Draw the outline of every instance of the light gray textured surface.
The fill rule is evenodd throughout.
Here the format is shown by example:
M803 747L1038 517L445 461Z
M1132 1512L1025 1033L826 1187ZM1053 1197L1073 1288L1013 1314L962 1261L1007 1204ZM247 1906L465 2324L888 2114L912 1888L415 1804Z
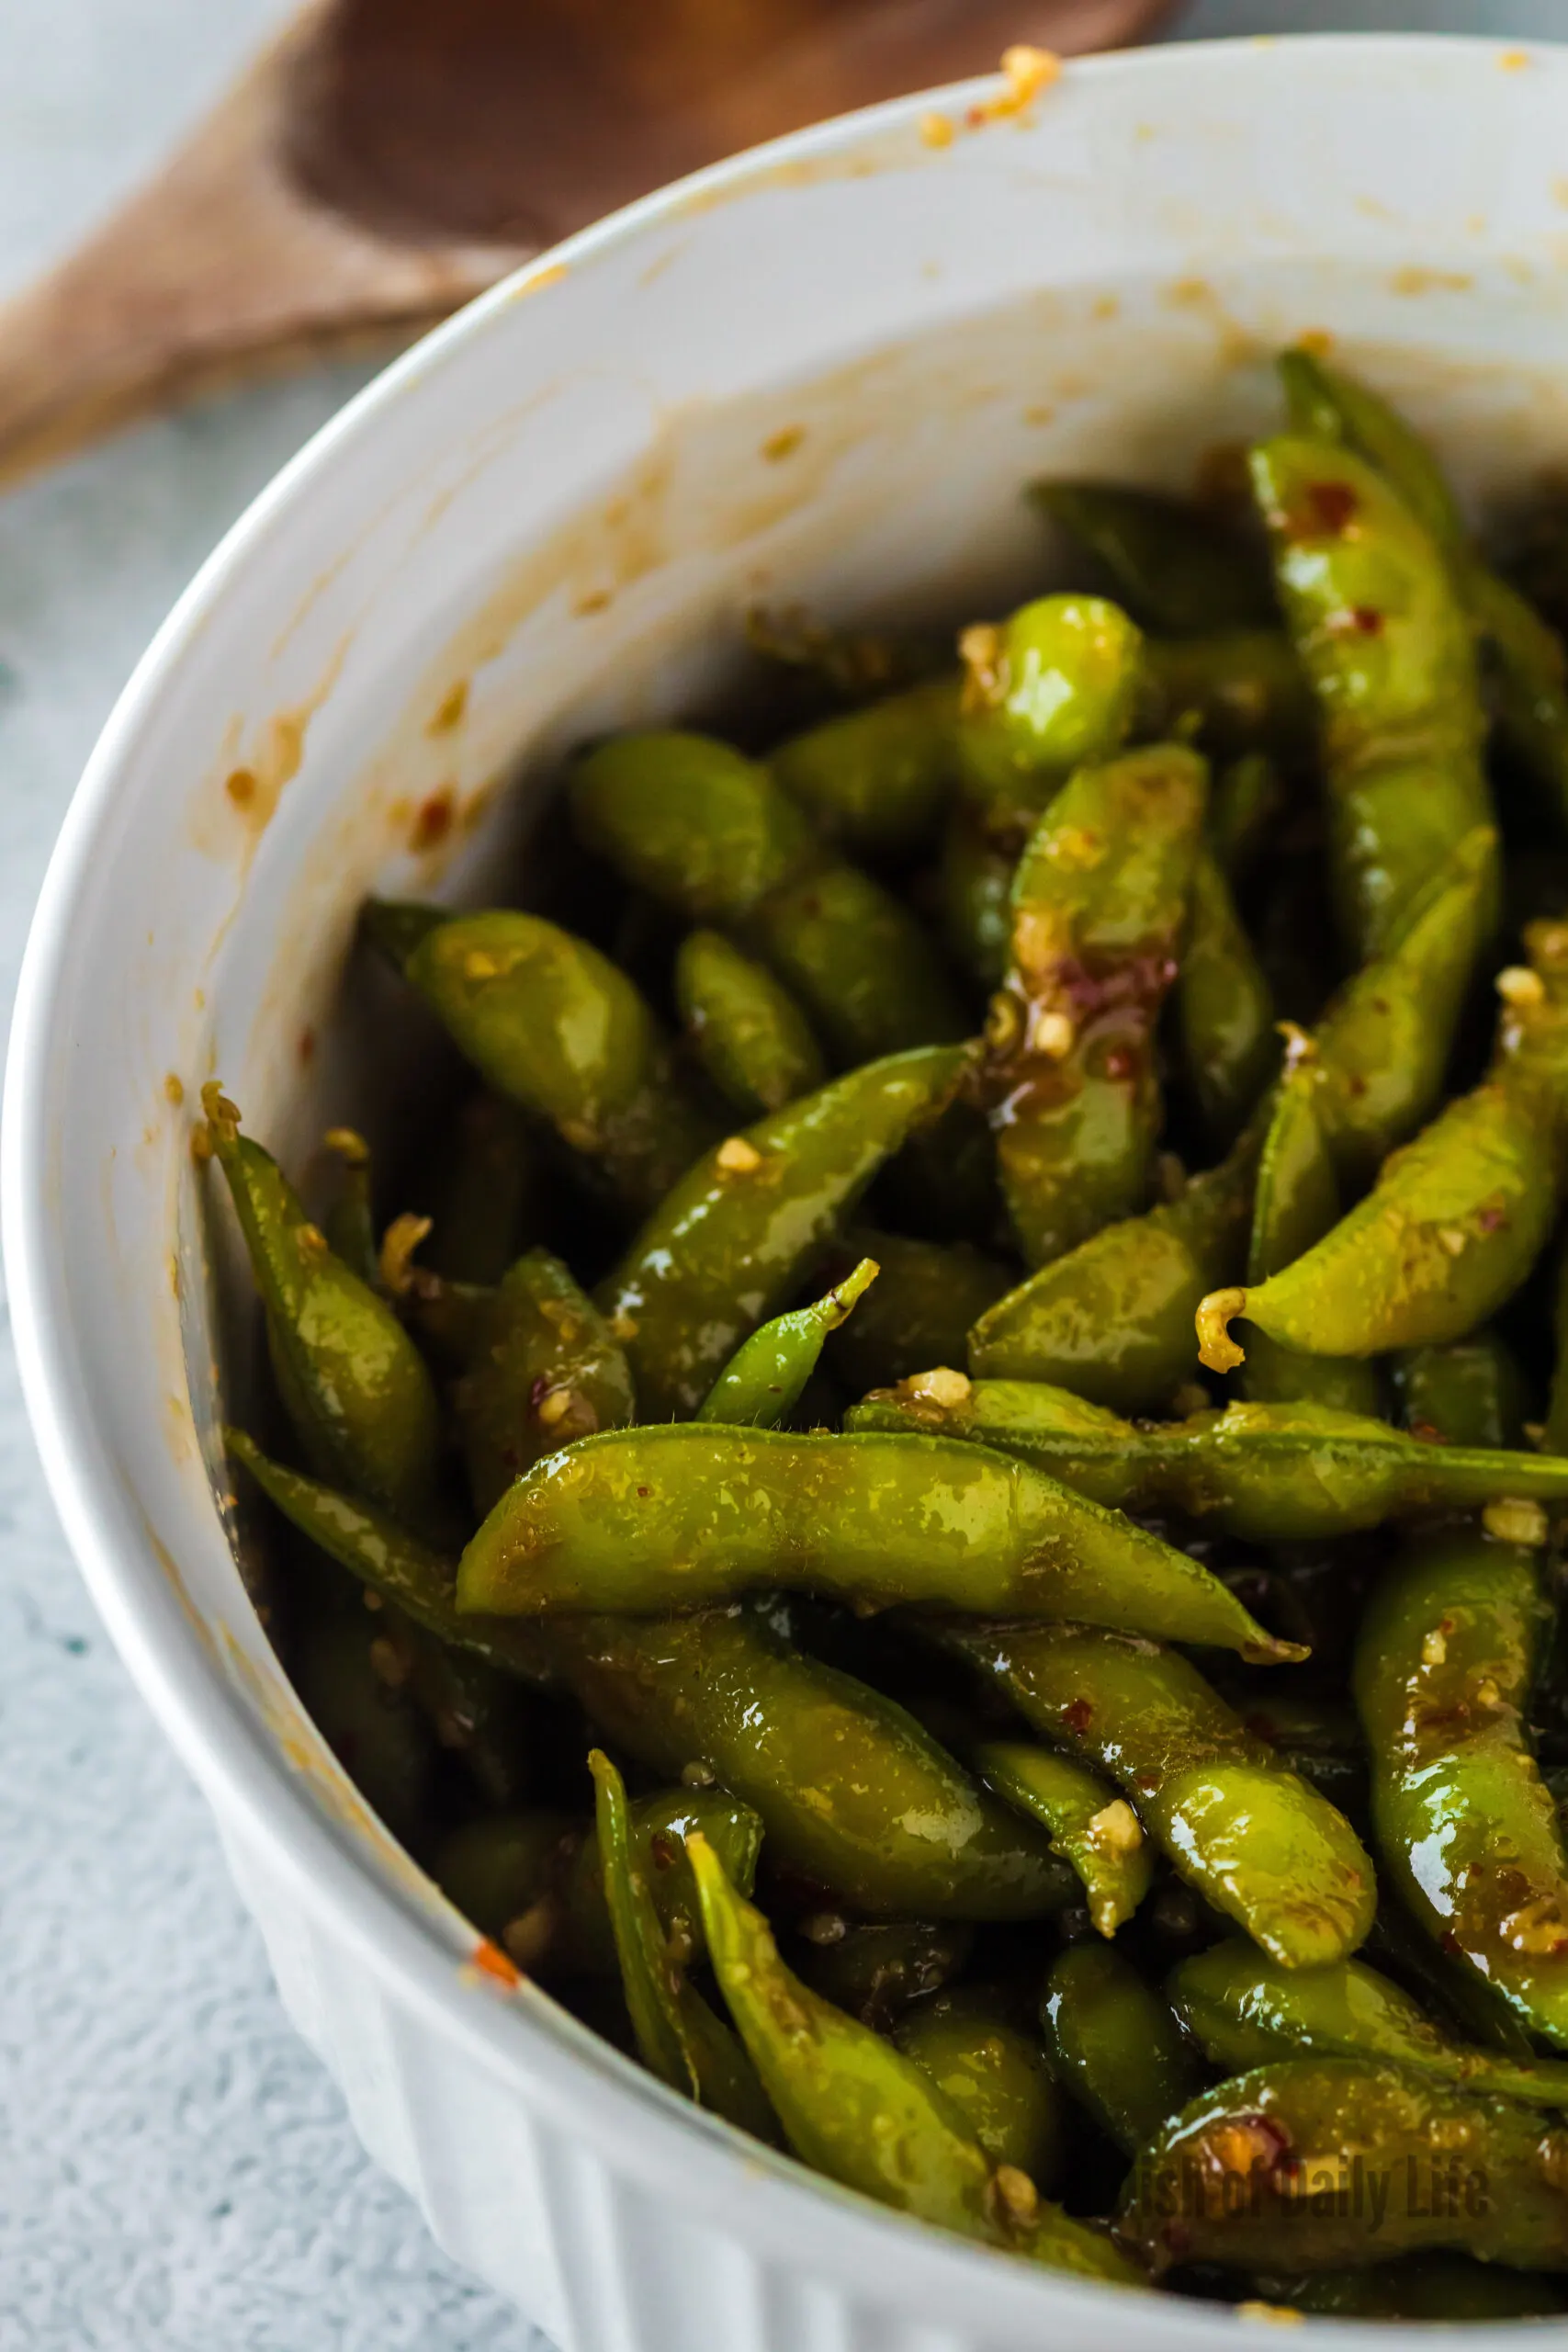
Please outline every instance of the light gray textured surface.
M281 2018L257 1939L227 1883L207 1815L123 1677L74 1575L44 1495L0 1333L0 2352L543 2352L540 2339L441 2259L410 2205L358 2153L334 2091ZM252 493L359 379L341 370L260 390L141 432L0 503L0 1004L8 1008L29 909L76 774L125 675L176 592ZM285 8L272 0L0 0L0 292L62 249L134 179ZM1542 37L1568 30L1563 0L1196 0L1178 22L1185 33L1427 28Z

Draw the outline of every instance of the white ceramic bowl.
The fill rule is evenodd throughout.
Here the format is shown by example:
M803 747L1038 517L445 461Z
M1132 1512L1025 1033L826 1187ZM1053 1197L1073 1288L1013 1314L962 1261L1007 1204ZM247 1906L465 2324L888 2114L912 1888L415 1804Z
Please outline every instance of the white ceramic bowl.
M994 609L1038 577L1044 548L1020 487L1040 471L1181 481L1199 455L1272 414L1268 353L1303 330L1327 329L1439 438L1469 495L1487 500L1568 453L1568 52L1437 40L1325 40L1169 49L1075 66L1021 119L970 119L998 85L967 86L806 133L639 205L486 298L380 378L260 498L183 598L125 692L75 798L43 893L22 982L5 1105L4 1231L17 1340L36 1434L63 1523L123 1657L209 1796L293 2018L341 2080L367 2145L420 2199L440 2241L577 2352L1021 2352L1025 2346L1198 2346L1247 2319L1067 2282L891 2217L754 2148L674 2098L526 1985L511 1992L473 1964L473 1937L369 1816L300 1712L248 1603L216 1500L214 1285L188 1136L196 1087L219 1071L256 1132L286 1151L349 1108L377 1005L339 989L355 908L368 890L472 893L553 750L587 728L671 713L733 661L742 605L802 598L828 616ZM491 791L521 763L522 802Z

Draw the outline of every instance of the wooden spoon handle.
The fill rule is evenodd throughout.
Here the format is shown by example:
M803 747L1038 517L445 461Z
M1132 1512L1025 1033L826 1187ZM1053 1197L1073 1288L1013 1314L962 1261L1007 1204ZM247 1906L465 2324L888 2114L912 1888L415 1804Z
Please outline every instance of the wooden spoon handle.
M62 265L0 309L0 482L14 479L140 414L265 368L412 333L451 311L527 257L515 246L389 243L299 193L280 160L285 91L301 49L312 40L322 8L312 5L292 22L155 177Z

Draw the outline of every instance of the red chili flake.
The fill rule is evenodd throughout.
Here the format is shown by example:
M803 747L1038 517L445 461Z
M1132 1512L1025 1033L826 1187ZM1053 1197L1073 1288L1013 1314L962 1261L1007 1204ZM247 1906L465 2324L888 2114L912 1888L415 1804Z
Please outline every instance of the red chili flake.
M1306 494L1314 518L1325 531L1337 533L1343 530L1359 510L1358 494L1350 485L1341 481L1309 484Z
M481 1938L476 1942L471 1962L479 1972L509 1989L516 1987L522 1981L521 1973L503 1951L489 1939Z
M1136 1066L1136 1058L1131 1051L1125 1048L1114 1048L1104 1057L1103 1075L1111 1081L1120 1081L1133 1076Z
M652 1493L651 1487L639 1486L636 1491L638 1498L649 1498Z
M1478 1214L1476 1221L1481 1232L1492 1233L1505 1227L1507 1221L1506 1211L1499 1205L1494 1204L1483 1208Z
M317 1042L314 1029L307 1026L300 1034L298 1048L299 1057L301 1063L307 1065L313 1059Z
M1441 1948L1450 1954L1459 1953L1462 1949L1459 1936L1454 1929L1449 1928L1444 1930L1440 1939Z
M1364 1076L1359 1073L1352 1073L1347 1080L1347 1091L1354 1098L1359 1098L1367 1092L1367 1080Z
M536 1410L550 1389L551 1384L549 1376L542 1374L536 1376L530 1386L528 1396L529 1409Z
M1376 608L1361 605L1351 607L1350 616L1357 633L1374 637L1381 634L1384 627L1384 617Z
M650 1856L657 1869L662 1871L671 1868L676 1861L680 1849L678 1842L668 1831L659 1830L654 1833L649 1841Z
M444 786L429 796L420 806L415 815L411 834L411 846L417 852L427 851L438 845L451 831L456 817L456 797L451 786Z
M1079 1734L1085 1732L1092 1719L1094 1711L1092 1703L1086 1698L1080 1697L1072 1701L1065 1710L1065 1719L1069 1728Z

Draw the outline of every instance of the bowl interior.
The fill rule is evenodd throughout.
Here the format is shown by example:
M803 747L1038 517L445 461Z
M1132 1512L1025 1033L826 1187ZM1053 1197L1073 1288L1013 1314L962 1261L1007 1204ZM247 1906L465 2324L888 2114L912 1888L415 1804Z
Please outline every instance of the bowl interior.
M425 1066L418 1027L348 958L356 909L371 891L476 902L532 888L528 831L571 743L609 726L683 716L745 684L744 610L803 605L820 618L949 624L999 609L1053 578L1058 552L1021 493L1035 476L1091 476L1183 487L1204 459L1278 416L1269 355L1303 332L1326 334L1435 437L1478 515L1497 512L1568 458L1568 213L1558 156L1568 55L1539 51L1520 64L1483 44L1330 41L1183 51L1075 68L1024 117L969 123L976 90L884 110L745 160L587 235L419 347L295 464L215 559L148 657L101 747L63 842L28 967L9 1108L8 1248L39 1431L64 1515L114 1629L198 1770L218 1773L219 1713L261 1735L273 1781L323 1811L400 1905L413 1905L455 1956L468 1939L366 1811L300 1713L249 1600L220 1514L219 1366L251 1320L221 1212L187 1151L197 1090L220 1075L253 1132L298 1166L325 1124L417 1118Z

